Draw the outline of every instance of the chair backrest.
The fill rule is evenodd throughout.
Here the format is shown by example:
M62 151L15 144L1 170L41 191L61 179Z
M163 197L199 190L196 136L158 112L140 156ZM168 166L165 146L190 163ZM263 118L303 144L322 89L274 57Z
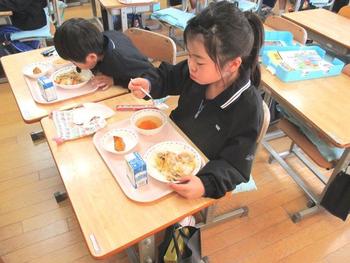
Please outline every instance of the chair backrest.
M346 17L350 19L350 5L348 5L343 7L339 10L338 14L342 16Z
M263 121L261 126L260 131L257 138L257 144L258 146L265 135L269 126L270 120L270 112L268 107L264 100L263 102Z
M164 35L146 30L141 29L137 28L130 28L124 32L130 39L137 49L143 54L149 58L153 60L166 62L172 64L176 64L176 45L172 39Z
M276 30L287 31L291 32L293 35L294 40L304 45L306 42L307 38L307 34L306 30L302 27L286 19L279 16L270 16L265 20L265 24L270 27Z

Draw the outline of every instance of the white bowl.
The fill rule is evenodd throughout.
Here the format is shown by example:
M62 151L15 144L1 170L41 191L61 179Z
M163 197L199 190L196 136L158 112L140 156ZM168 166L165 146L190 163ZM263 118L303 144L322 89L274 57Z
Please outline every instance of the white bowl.
M47 63L41 62L36 62L38 63L33 63L25 66L22 71L25 76L36 79L43 76L47 74L50 69L50 67ZM42 72L36 74L32 71L36 68L37 68Z
M134 129L139 133L145 135L154 135L160 132L163 128L167 122L167 117L162 111L154 109L145 109L137 111L131 116L131 123ZM143 121L150 121L159 125L157 128L148 129L140 128L138 125Z
M104 134L102 138L101 139L101 143L104 149L109 152L115 154L125 154L129 152L136 146L138 142L138 138L137 134L133 131L129 129L120 129L116 128L111 130ZM118 136L122 138L125 144L125 150L123 151L116 151L114 147L114 140L113 136Z
M55 85L56 86L65 89L77 89L83 86L89 82L93 75L91 71L89 70L81 70L81 72L79 74L80 76L83 80L84 81L78 84L69 85L61 84L56 83L55 80L59 75L68 73L73 71L76 72L76 68L73 64L73 66L63 67L65 68L60 69L53 73L53 74L51 77L52 80Z
M72 62L65 60L62 58L58 56L56 56L51 59L51 63L56 70L69 66L73 65L72 64Z

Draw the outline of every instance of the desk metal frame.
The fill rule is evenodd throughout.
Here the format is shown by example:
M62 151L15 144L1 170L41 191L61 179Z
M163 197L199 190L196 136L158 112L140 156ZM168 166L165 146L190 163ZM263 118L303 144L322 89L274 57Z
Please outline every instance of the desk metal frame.
M289 150L284 152L278 152L270 145L269 141L279 138L284 136L284 133L280 131L268 133L262 141L262 144L267 151L269 152L270 156L269 163L273 159L277 161L292 178L302 189L306 194L310 200L307 204L308 209L304 209L291 215L291 218L294 223L298 222L305 217L314 214L323 209L320 204L329 185L332 182L339 172L346 169L350 163L350 148L346 148L340 159L333 170L331 175L329 179L319 172L315 165L307 158L299 147L294 144L292 144ZM320 196L312 191L307 185L302 178L285 160L289 155L294 155L300 159L315 175L325 186ZM272 101L270 95L268 95L264 98L268 102Z
M126 5L118 7L108 8L108 9L101 5L101 9L102 17L104 28L106 30L114 30L113 17L113 16L118 15L120 15L121 19L121 27L122 31L124 31L128 29L128 25L127 14L132 13L153 12L154 10L154 6L159 4L159 2L151 2L149 3L141 3L138 5L126 6ZM143 24L145 23L144 18L142 18L143 20Z

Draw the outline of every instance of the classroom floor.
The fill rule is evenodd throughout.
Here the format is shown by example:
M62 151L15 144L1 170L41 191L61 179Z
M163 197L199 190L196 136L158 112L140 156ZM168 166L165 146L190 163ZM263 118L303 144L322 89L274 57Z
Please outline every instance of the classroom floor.
M107 260L97 261L90 256L69 200L58 205L52 194L57 191L63 191L64 187L46 142L34 145L28 133L41 129L39 124L27 125L22 120L9 85L5 83L0 85L0 256L5 263L22 263L26 262L37 263L76 263L107 262L124 263L129 262L124 252ZM268 155L264 149L259 149L252 173L258 186L257 191L235 195L232 201L232 207L247 205L250 210L248 216L232 220L202 232L203 255L208 255L211 263L256 262L260 263L284 262L297 262L342 263L349 262L350 254L350 220L344 222L323 211L296 224L290 220L289 214L306 207L306 196L277 163L267 164ZM305 176L307 182L317 191L321 191L321 184L294 158L290 158L289 163ZM66 18L74 16L90 17L90 6L69 8L66 12ZM275 143L278 148L285 149L288 145L288 140L282 139Z

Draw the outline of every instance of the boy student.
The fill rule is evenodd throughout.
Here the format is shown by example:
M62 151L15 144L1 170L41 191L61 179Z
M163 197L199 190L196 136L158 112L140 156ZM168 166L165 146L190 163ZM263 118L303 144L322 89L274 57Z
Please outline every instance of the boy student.
M57 30L54 36L54 44L59 56L72 62L80 69L91 69L95 75L91 83L99 87L107 88L113 85L120 85L126 88L130 79L140 75L147 71L152 71L153 66L144 55L139 52L127 36L120 32L114 31L108 31L101 33L96 26L84 19L80 18L73 18L64 22Z

